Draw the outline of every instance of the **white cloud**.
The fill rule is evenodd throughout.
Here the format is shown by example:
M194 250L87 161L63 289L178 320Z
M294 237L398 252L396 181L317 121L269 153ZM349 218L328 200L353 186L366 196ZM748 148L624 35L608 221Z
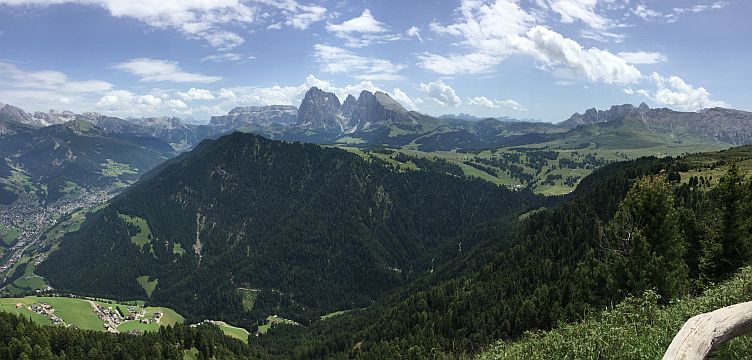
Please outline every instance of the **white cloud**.
M227 52L229 53L222 53L210 55L200 59L200 62L220 62L218 63L225 62L244 62L244 61L256 59L255 56L248 55L244 55L237 53Z
M327 24L326 29L330 32L332 32L338 37L345 40L345 45L349 47L354 47L358 48L402 39L402 36L388 33L389 29L385 24L377 20L371 15L370 10L365 9L360 16L346 21L340 24Z
M408 36L415 37L416 37L422 44L423 40L420 34L420 30L418 27L414 26L411 26L406 32Z
M472 98L468 98L468 103L474 105L476 105L488 108L498 108L498 104L497 106L494 101L484 96L479 96Z
M672 23L677 22L681 14L701 13L706 11L723 9L730 4L728 1L716 1L711 4L700 4L687 7L675 7L666 12L663 12L651 9L646 6L644 2L638 4L629 12L645 21L664 23Z
M191 88L186 92L177 92L176 94L182 99L186 101L191 101L198 100L203 101L210 100L214 100L215 96L209 90L203 89Z
M484 96L478 96L467 99L469 104L476 105L484 107L493 109L501 107L511 109L517 111L527 111L526 108L516 101L511 99L501 100L493 100L488 98Z
M77 81L68 79L67 75L59 71L50 70L32 71L27 71L20 68L16 65L12 63L0 60L0 79L9 85L16 88L39 89L51 90L62 93L84 93L105 91L110 89L114 86L107 82L99 80L89 80Z
M83 110L82 103L94 97L99 97L103 92L113 89L113 84L100 80L77 80L71 79L63 72L52 70L28 70L20 68L16 64L0 60L0 98L3 102L13 104L29 110L45 111L63 104L67 106L71 105L76 108Z
M516 111L520 111L524 112L529 110L516 101L511 99L506 99L508 100L497 100L496 103L497 104L502 107L508 108Z
M284 18L284 24L300 30L306 30L312 24L323 20L327 18L327 9L318 5L303 5L294 0L254 0L255 2L267 5L277 9L281 11ZM281 28L282 22L270 24L270 28Z
M169 94L162 91L156 90L149 94L139 95L127 90L114 90L108 92L97 101L94 106L111 115L128 117L143 116L154 116L158 114L187 115L191 114L192 110L186 103L179 99L172 98Z
M399 88L394 88L390 95L391 97L402 105L409 110L418 110L418 105L422 101L419 99L414 99L412 98Z
M380 33L388 31L384 23L376 20L371 14L370 9L365 9L360 16L346 21L340 24L327 24L326 29L331 32L340 33Z
M455 36L462 39L454 45L468 48L468 52L443 55L432 53L418 54L419 66L440 74L449 75L467 73L472 74L490 72L510 55L517 54L535 57L544 69L551 70L558 76L566 73L567 77L582 77L591 82L615 83L620 84L637 82L641 75L637 69L616 55L605 50L594 48L585 49L577 42L545 27L536 24L540 15L527 12L521 8L516 0L496 0L492 5L480 1L465 0L458 10L462 15L457 23L444 26L435 22L430 25L431 30L439 34ZM585 10L594 9L593 1L567 1L562 0L553 2L564 21L582 21L587 18ZM601 27L599 20L589 19L594 28L606 29L606 20ZM599 31L597 36L618 38L620 35ZM540 5L548 7L547 3L540 1Z
M585 49L579 43L545 27L535 26L526 33L533 45L530 53L547 68L557 68L564 69L584 78L591 82L600 82L608 84L628 84L638 82L641 77L640 71L620 57L607 51L596 48Z
M139 77L141 81L149 82L162 81L166 81L180 83L190 82L191 83L210 83L218 81L223 78L219 76L210 76L197 73L186 72L179 67L177 62L159 59L141 58L135 58L114 66L114 68L130 73Z
M560 16L560 21L563 23L573 23L576 21L581 21L591 28L598 30L603 30L610 24L607 18L597 14L595 8L598 2L597 0L555 0L557 1L551 1L550 8Z
M667 57L663 54L658 52L647 52L642 51L638 52L619 52L617 55L623 59L628 63L633 64L654 64L667 61Z
M430 97L439 104L445 106L455 107L460 106L462 102L459 96L457 96L455 90L448 85L444 83L442 79L440 79L435 82L421 83L418 88L422 92Z
M316 44L314 47L314 56L320 67L322 72L334 74L347 74L361 80L368 80L372 81L379 80L383 81L400 80L404 78L399 72L406 66L399 64L395 64L390 61L384 59L364 57L356 54L348 50L324 44Z
M35 5L44 6L68 3L101 7L109 11L112 16L134 18L156 28L177 30L190 38L206 40L211 46L222 48L231 48L243 43L244 39L238 34L220 29L224 26L249 24L253 22L255 13L251 8L239 0L162 0L158 1L146 0L0 0L0 4L20 6L25 5Z
M642 95L650 98L660 104L685 110L696 110L704 108L719 107L728 107L729 105L725 102L711 99L711 94L703 87L696 88L677 76L663 77L657 73L653 73L650 78L656 85L657 89L655 93L651 94L645 90L639 90L638 93Z

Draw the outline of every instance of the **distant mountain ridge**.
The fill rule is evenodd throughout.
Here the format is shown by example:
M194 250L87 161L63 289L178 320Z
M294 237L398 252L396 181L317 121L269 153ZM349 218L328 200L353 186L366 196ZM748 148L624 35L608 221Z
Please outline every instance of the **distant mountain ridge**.
M573 129L578 126L605 123L634 122L642 125L650 131L662 134L667 134L678 139L689 136L703 138L713 142L739 145L752 143L752 112L721 108L706 109L696 112L683 112L664 108L652 109L644 103L637 107L630 104L612 106L609 110L603 110L589 109L583 114L576 113L558 125Z
M357 98L349 94L342 103L336 94L312 86L305 94L299 107L287 105L247 106L233 108L227 115L213 116L207 125L188 124L176 117L131 118L123 119L90 112L77 114L67 111L29 114L8 104L0 108L0 134L14 133L30 127L40 127L46 124L75 120L89 121L109 134L126 134L145 137L155 137L170 144L177 152L190 149L204 139L217 137L235 130L256 133L271 139L309 142L321 144L346 144L363 147L376 146L401 147L405 146L423 151L490 148L565 141L568 147L584 144L604 144L596 137L608 134L614 138L621 138L620 144L628 142L630 136L648 136L650 141L635 140L635 145L692 142L735 145L752 143L752 114L744 111L717 108L694 112L683 112L666 109L652 109L644 103L636 107L629 104L612 106L609 110L588 109L583 114L577 113L558 124L507 118L481 118L462 113L442 115L438 118L408 110L385 92L362 91ZM590 130L578 129L581 127L595 127Z

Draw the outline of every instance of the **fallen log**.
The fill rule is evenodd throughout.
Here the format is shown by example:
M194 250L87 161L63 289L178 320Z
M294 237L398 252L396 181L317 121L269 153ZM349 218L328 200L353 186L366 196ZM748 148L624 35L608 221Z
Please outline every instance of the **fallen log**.
M727 341L744 334L752 330L752 301L733 305L710 312L697 315L688 320L674 338L663 357L664 360L694 360L706 359L712 351Z

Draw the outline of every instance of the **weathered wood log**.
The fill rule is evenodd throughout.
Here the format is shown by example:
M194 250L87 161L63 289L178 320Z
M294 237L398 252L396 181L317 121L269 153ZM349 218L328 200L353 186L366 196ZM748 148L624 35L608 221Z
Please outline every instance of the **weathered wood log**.
M712 351L727 341L752 330L752 301L733 305L692 317L684 325L674 338L663 357L664 360L683 360L706 359Z

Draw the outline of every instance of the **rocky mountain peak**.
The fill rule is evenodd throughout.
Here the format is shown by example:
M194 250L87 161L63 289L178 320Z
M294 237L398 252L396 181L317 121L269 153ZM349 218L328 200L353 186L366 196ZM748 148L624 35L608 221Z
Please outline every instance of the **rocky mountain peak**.
M344 131L346 124L346 120L342 115L342 106L337 96L333 93L324 91L316 87L312 87L306 93L298 110L298 119L297 126L309 129L318 129L330 132L340 132Z
M268 126L274 124L291 125L296 123L298 110L295 106L285 105L271 105L267 106L255 106L237 107L231 110L227 115L219 116L212 116L210 122L212 125L230 128L237 128L249 124L254 124Z

